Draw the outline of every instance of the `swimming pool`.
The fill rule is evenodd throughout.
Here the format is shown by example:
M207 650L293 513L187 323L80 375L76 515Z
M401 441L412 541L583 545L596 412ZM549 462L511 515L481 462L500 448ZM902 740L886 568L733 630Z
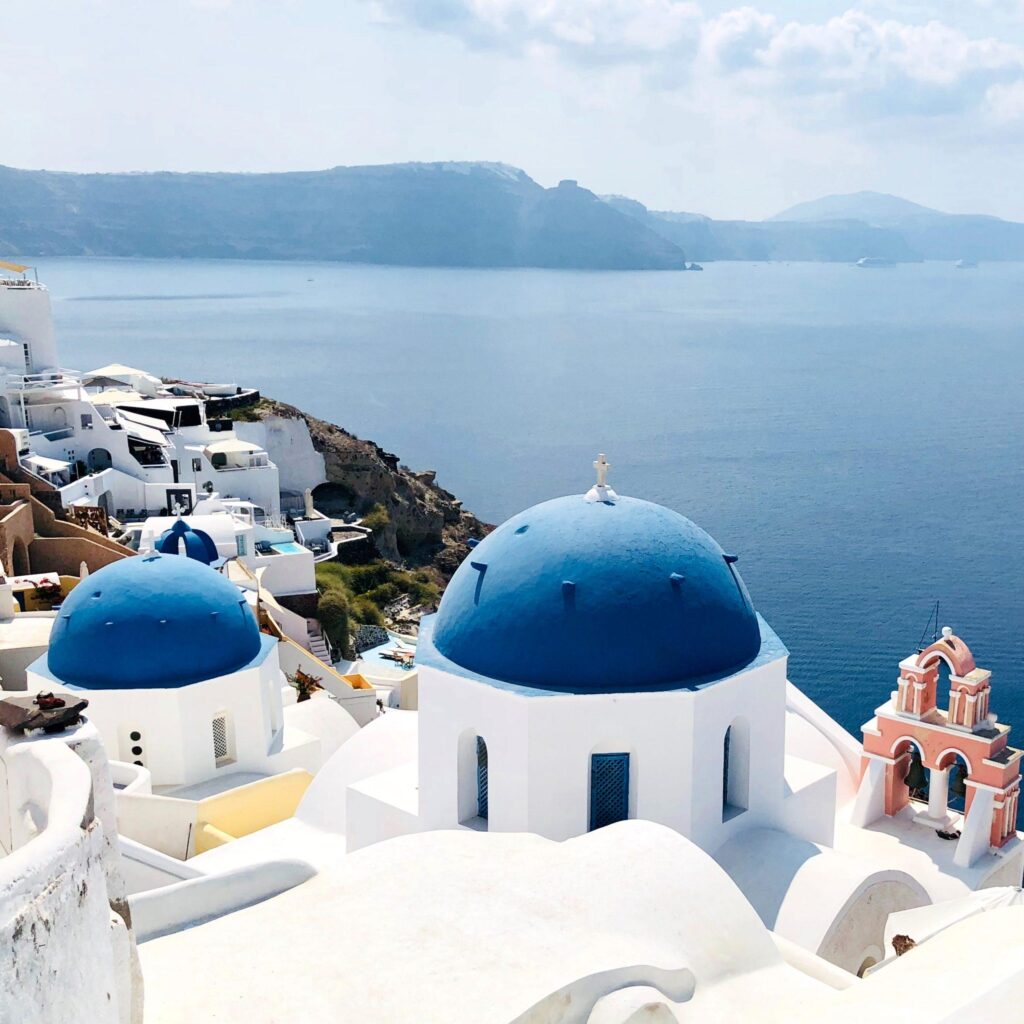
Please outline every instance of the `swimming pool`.
M272 549L277 552L283 554L289 554L302 553L308 550L303 546L293 541L270 544Z

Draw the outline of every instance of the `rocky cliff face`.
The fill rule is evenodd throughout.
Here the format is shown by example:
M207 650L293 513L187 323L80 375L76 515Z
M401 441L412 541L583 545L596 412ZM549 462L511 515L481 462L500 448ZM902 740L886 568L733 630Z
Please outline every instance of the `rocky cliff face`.
M326 481L314 490L315 506L327 515L351 509L367 516L367 525L373 526L377 549L384 558L404 565L435 568L440 582L445 584L468 552L467 540L482 537L492 528L462 508L461 501L436 483L434 471L414 472L399 464L398 456L331 423L318 419L284 403L263 399L251 414L264 420L276 417L305 421L314 449L323 456Z

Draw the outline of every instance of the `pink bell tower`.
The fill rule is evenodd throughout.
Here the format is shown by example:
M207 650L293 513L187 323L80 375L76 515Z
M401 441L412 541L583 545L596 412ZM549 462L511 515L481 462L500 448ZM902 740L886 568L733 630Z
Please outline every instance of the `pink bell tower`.
M876 717L863 727L862 777L882 777L880 772L868 772L873 763L879 770L884 763L884 815L899 816L911 803L911 792L906 780L915 757L920 759L920 769L929 768L928 805L912 816L915 822L943 831L962 829L955 861L967 867L986 851L1003 847L1016 833L1022 751L1008 746L1010 727L999 723L990 710L990 672L977 667L969 647L946 626L939 640L901 662L897 688L890 701L876 711ZM959 758L965 767L965 809L962 821L948 809L949 772ZM949 694L938 692L941 666L948 668ZM944 710L938 701L949 701Z

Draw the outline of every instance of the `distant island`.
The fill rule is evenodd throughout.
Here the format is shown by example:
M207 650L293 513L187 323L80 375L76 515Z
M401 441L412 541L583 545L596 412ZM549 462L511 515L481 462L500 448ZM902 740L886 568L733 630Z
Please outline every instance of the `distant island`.
M1024 260L1024 225L987 216L946 214L896 197L870 192L829 196L793 207L765 221L716 220L696 213L651 210L628 196L598 196L570 179L546 189L521 170L497 163L454 162L334 168L320 171L276 173L145 173L81 174L0 167L0 255L26 258L80 256L176 258L309 259L396 265L641 270L681 270L688 261L738 260L855 261L865 256L899 263L930 259L979 261Z

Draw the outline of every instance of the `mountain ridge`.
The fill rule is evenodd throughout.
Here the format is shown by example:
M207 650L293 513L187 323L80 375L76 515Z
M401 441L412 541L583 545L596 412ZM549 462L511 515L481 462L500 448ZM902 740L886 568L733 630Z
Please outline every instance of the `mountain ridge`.
M683 265L684 255L673 242L632 218L622 216L585 189L568 182L547 190L523 172L507 165L464 162L370 166L256 174L225 172L155 172L81 175L70 172L26 171L0 166L0 250L24 256L216 257L259 259L318 259L399 265L571 267L585 269L674 269Z
M0 168L0 254L29 258L44 256L106 256L172 258L317 259L393 265L627 270L683 268L687 260L800 260L853 262L866 255L903 263L923 259L1024 260L1024 224L983 215L944 213L893 195L869 191L825 196L795 205L763 221L718 220L693 212L654 210L627 196L598 196L569 179L547 189L521 169L502 162L442 161L332 167L324 170L257 173L221 172L146 172L88 173Z

